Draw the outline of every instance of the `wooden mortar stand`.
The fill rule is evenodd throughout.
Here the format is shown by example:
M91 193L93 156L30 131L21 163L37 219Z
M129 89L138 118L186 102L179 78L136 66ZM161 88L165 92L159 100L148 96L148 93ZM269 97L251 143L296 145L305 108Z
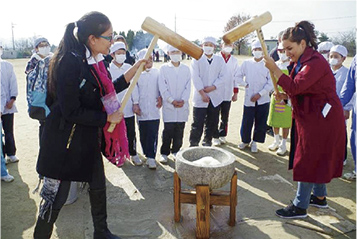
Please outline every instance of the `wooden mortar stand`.
M237 201L237 172L235 171L231 179L230 191L218 191L210 190L208 185L196 185L196 190L181 190L181 180L176 172L174 174L174 218L175 222L180 222L181 218L181 203L196 204L196 238L203 239L209 238L210 230L210 207L213 205L230 206L229 226L234 226L235 224L236 211Z

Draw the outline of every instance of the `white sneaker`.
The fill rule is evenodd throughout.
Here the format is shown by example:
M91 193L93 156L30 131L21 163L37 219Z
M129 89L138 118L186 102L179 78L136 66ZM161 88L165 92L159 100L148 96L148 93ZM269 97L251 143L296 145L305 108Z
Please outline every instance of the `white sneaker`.
M151 158L147 158L147 162L146 162L149 168L152 169L156 169L156 163L155 159Z
M12 175L8 174L5 176L1 176L1 181L7 182L11 182L14 181L14 177Z
M253 141L252 140L251 147L251 152L253 153L257 153L258 152L257 143Z
M352 173L345 173L343 176L344 179L351 180L356 180L356 174L354 170Z
M225 137L219 137L220 142L223 144L225 144L227 142Z
M277 151L277 155L282 156L284 156L287 150L286 147L286 145L279 145L279 147Z
M159 161L161 163L167 163L168 161L168 156L166 155L161 155Z
M19 161L19 159L15 156L17 155L11 155L13 156L8 156L6 162L6 164L13 163L15 163Z
M279 142L274 141L274 143L268 146L268 149L272 151L274 151L278 149L279 147Z
M213 146L217 146L221 145L221 140L220 142L219 138L213 138L212 140L212 144Z
M238 149L242 150L246 148L247 145L248 147L248 144L246 143L241 143L239 144L238 145Z
M142 161L139 157L138 155L133 155L135 156L131 156L131 160L135 166L139 166L142 165Z

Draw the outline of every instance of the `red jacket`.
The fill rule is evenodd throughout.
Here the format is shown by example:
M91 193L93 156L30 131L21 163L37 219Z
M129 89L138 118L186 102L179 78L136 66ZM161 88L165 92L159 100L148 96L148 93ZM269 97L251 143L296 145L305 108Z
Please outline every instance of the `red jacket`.
M279 78L278 83L291 98L293 109L293 116L296 125L294 142L296 147L293 165L293 177L294 181L317 183L329 183L331 179L342 175L343 163L345 151L346 129L342 106L336 92L336 86L335 79L328 63L320 54L311 48L307 47L300 59L301 66L297 74L294 73L298 63L291 64L293 68L290 73L290 77L284 74ZM322 112L327 102L332 106L325 119Z

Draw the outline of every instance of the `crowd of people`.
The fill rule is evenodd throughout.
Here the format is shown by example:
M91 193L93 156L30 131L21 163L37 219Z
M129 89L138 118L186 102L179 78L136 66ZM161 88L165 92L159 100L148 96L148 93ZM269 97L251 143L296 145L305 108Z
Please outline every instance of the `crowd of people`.
M347 154L346 122L352 110L352 132L350 140L353 158L356 163L355 153L356 107L354 98L356 58L349 69L343 66L348 51L345 47L324 42L317 45L314 25L306 21L302 21L280 33L278 44L270 56L264 56L260 40L254 40L251 45L253 57L244 61L240 66L232 53L234 45L224 43L219 46L212 35L202 39L203 56L199 59L192 59L190 67L182 62L182 51L172 46L168 46L167 54L170 60L158 69L153 66L153 55L146 59L147 48L139 51L136 59L131 58L124 36L114 36L110 20L102 13L90 12L77 21L68 24L58 48L53 55L50 51L50 44L46 38L40 37L34 42L34 52L25 70L27 77L27 96L30 117L39 121L39 136L40 142L37 172L43 180L41 195L44 200L41 204L34 234L34 238L50 238L54 223L67 198L71 181L88 182L92 216L94 227L94 238L118 238L109 231L107 225L105 177L102 156L121 158L115 165L122 166L124 157L138 167L145 161L151 170L157 167L156 157L158 142L160 119L164 122L159 162L167 164L170 154L173 160L183 144L184 132L192 103L193 120L188 141L190 146L218 146L227 142L229 114L232 102L236 101L240 86L244 91L244 106L240 132L241 143L236 146L242 151L249 147L252 153L258 153L258 143L265 143L267 124L273 128L275 142L267 147L282 156L289 152L289 168L293 170L293 179L298 182L298 188L294 201L287 207L276 211L277 216L285 218L306 218L308 206L327 207L327 194L326 185L332 178L341 177ZM16 78L11 64L1 59L1 116L5 139L2 153L1 180L9 183L15 179L6 170L5 155L8 163L18 162L13 131L14 114L16 110L15 100L18 94ZM141 65L145 65L124 109L110 112L103 98L110 94L116 94L116 101L121 102L133 77ZM136 123L138 127L140 142L144 156L140 158L137 152ZM109 124L119 124L114 132L108 132ZM355 170L343 176L354 181ZM286 144L291 130L291 142L289 151ZM273 91L274 80L278 86L278 92ZM222 50L215 53L218 46Z

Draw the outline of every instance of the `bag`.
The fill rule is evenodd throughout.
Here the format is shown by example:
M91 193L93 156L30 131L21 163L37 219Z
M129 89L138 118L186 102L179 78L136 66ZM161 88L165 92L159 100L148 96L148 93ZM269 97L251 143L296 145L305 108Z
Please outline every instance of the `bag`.
M49 56L39 61L36 66L26 77L27 81L27 91L28 111L30 118L38 120L45 120L47 116L50 112L50 110L46 104L47 88L47 83L49 63L51 57Z

